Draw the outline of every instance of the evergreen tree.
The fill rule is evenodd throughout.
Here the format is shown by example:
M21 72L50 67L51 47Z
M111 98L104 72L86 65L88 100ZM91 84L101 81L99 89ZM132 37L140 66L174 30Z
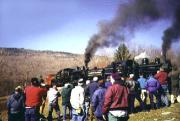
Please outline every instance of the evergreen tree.
M120 44L114 55L114 60L117 61L122 61L127 60L131 58L131 54L130 54L129 50L124 43L122 44Z

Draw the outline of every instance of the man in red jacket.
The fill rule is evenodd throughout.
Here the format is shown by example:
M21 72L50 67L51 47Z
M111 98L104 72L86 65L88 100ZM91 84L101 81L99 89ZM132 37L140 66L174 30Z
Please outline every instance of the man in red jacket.
M120 77L118 73L113 73L111 76L111 78L112 86L109 87L106 92L105 95L104 106L103 104L102 110L104 115L108 114L108 120L111 121L116 121L118 120L123 121L127 121L128 119L128 91L127 87L124 86Z
M32 78L31 81L31 86L27 86L25 89L25 97L26 99L25 103L26 107L24 108L26 108L25 113L25 121L38 121L39 119L39 111L42 101L43 96L46 95L47 91L45 88L41 88L39 84L38 78Z

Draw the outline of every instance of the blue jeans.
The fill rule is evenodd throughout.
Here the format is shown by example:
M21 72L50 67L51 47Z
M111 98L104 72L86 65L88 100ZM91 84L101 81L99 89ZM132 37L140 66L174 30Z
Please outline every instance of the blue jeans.
M75 109L72 108L72 121L84 121L84 115L83 114L81 115L76 112Z
M71 119L72 113L71 115L72 110L71 112L72 109L70 104L68 105L62 105L63 109L63 120L66 120L67 112L67 107L69 110L69 115Z
M136 98L140 104L141 111L142 110L146 109L145 108L145 105L140 96L140 93L131 93L127 96L130 96L127 98L129 98L128 102L129 100L128 104L129 102L129 111L130 113L134 113L135 112L135 108L134 103Z
M103 117L96 117L96 120L99 121L104 121Z
M151 109L159 108L160 106L160 99L159 95L157 91L153 92L149 92L149 96L150 100ZM156 98L156 104L154 101L154 95Z
M49 109L48 120L48 121L52 121L52 114L54 108L58 116L58 121L60 121L60 109L58 103L52 104L51 102L49 105L48 111Z
M40 114L39 113L39 107L35 107L37 108L26 108L25 113L25 121L38 121L39 119Z
M8 121L24 121L23 117L24 117L23 113L19 113L13 114L9 113L8 116Z
M128 117L117 117L113 116L110 112L108 115L108 121L128 121Z
M168 85L161 85L161 100L164 105L165 103L165 106L169 106L169 101L167 96L168 90Z
M90 102L85 102L85 116L84 121L88 121L89 110L90 106Z

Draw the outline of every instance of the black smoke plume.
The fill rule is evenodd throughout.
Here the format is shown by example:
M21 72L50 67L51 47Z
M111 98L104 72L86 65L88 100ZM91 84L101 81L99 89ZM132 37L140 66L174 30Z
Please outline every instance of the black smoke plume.
M167 50L170 49L172 43L177 42L179 40L180 34L180 5L179 5L176 10L175 13L173 22L171 26L164 31L164 36L162 37L163 41L162 47L163 55L165 58L166 56Z
M127 36L131 36L137 28L146 26L147 25L158 20L167 18L171 17L172 13L174 13L174 7L178 5L176 4L180 2L179 0L129 0L125 3L119 5L117 12L113 19L114 20L101 22L100 25L99 32L93 35L90 39L85 51L85 65L87 66L91 59L94 55L98 48L107 47L116 47L119 43L120 42L126 40Z

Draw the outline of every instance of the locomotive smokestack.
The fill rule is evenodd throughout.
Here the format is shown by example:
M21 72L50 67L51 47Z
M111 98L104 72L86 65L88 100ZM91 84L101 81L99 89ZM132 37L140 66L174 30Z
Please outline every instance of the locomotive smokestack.
M163 57L163 63L167 63L166 62L167 57L166 59L166 53L163 53L162 57L163 55L162 59Z
M88 63L85 62L85 67L88 68Z
M86 68L88 68L88 63L90 62L90 58L91 58L90 54L86 54L85 57L84 63Z
M88 62L85 61L85 67L88 68Z

